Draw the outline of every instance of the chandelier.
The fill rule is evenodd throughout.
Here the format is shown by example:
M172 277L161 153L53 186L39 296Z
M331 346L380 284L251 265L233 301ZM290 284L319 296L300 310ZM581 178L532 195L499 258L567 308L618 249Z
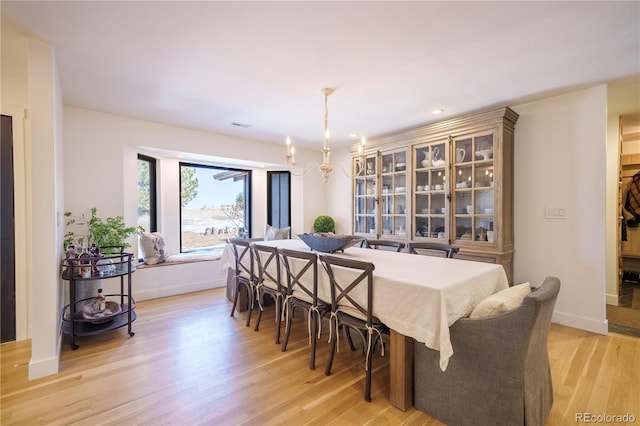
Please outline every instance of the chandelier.
M340 164L331 164L330 159L331 151L329 147L329 141L330 133L328 125L328 96L332 94L335 90L334 88L325 88L321 90L324 95L324 127L323 156L323 161L321 165L316 162L312 162L303 169L302 176L313 166L317 166L321 172L324 182L327 182L336 167L339 167L348 177L349 175ZM285 157L288 164L292 167L296 166L295 159L295 149L289 136L286 137L286 152ZM358 147L358 155L355 166L358 171L364 166L364 146L367 139L363 136Z

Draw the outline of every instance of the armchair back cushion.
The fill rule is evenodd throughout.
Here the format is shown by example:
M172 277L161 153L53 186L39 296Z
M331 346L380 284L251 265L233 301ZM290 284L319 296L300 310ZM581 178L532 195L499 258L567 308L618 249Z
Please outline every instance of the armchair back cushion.
M483 300L475 307L470 315L470 318L485 318L504 313L516 308L519 306L524 298L531 293L530 283L524 283L507 288L487 297Z

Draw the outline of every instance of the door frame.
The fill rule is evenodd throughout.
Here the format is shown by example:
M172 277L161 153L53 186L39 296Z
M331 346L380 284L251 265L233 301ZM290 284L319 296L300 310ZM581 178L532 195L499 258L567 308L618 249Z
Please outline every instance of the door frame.
M16 286L15 290L16 316L16 341L28 339L31 335L31 322L28 316L31 290L31 284L27 256L29 244L30 226L30 192L28 188L28 178L26 160L27 153L29 150L27 109L16 105L3 105L0 114L12 117L13 145L14 189L14 206L15 256L15 278Z

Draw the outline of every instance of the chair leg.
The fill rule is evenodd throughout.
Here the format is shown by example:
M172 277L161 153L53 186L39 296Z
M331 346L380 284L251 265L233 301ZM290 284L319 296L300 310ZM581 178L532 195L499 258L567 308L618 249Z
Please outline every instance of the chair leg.
M234 277L235 284L234 287L235 288L232 309L230 315L232 318L234 315L234 313L236 309L239 296L240 285L239 285L237 277Z
M291 329L291 318L287 318L286 320L285 335L284 341L282 345L282 352L286 351ZM293 308L290 302L291 301L287 302L286 311L286 315L291 317Z
M371 339L371 335L368 335L367 346L370 350L366 357L366 378L365 393L364 398L367 402L371 402L371 385L372 365L373 351Z
M308 319L311 324L311 342L310 365L310 369L315 371L315 359L317 343L317 337L318 329L317 325L315 321L315 314L313 310L309 310L308 314L309 318Z
M280 343L281 328L282 316L283 303L279 296L275 298L276 316L277 316L276 321L276 332L275 343L278 344Z
M261 320L263 311L264 310L260 307L264 305L264 293L259 293L257 296L258 303L258 307L259 311L258 312L258 316L254 330L255 331L259 331L259 327Z
M248 307L248 312L246 324L247 327L250 326L251 315L252 313L253 307L255 300L255 292L251 284L246 285L249 296L248 301L249 302Z
M344 331L348 342L350 346L351 351L355 351L355 347L352 339L350 331L350 327L344 326L343 327Z
M327 375L327 376L331 374L332 365L334 357L336 351L337 341L337 333L340 331L336 330L335 331L336 335L332 336L331 337L331 345L329 353L329 356L325 371L325 375Z

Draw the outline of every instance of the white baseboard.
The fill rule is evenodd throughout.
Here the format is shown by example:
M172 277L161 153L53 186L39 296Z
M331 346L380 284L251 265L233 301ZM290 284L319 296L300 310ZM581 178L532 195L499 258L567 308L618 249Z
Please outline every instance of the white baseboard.
M35 361L31 358L29 365L29 370L28 379L32 380L58 373L59 367L59 356L55 356L47 359Z
M227 274L220 271L220 260L173 264L143 268L138 268L132 276L132 296L137 301L153 299L226 286L227 280ZM113 283L108 283L103 279L104 285L113 285Z
M220 287L226 286L226 278L217 280L207 280L178 283L174 285L166 285L159 287L143 290L139 289L133 291L134 298L136 301L140 301L153 299L171 296Z
M618 300L619 299L617 294L611 294L607 293L606 296L606 304L616 306L618 306L619 303Z
M569 314L554 311L552 318L552 322L554 323L588 331L604 335L608 334L608 321L605 319L601 321Z

